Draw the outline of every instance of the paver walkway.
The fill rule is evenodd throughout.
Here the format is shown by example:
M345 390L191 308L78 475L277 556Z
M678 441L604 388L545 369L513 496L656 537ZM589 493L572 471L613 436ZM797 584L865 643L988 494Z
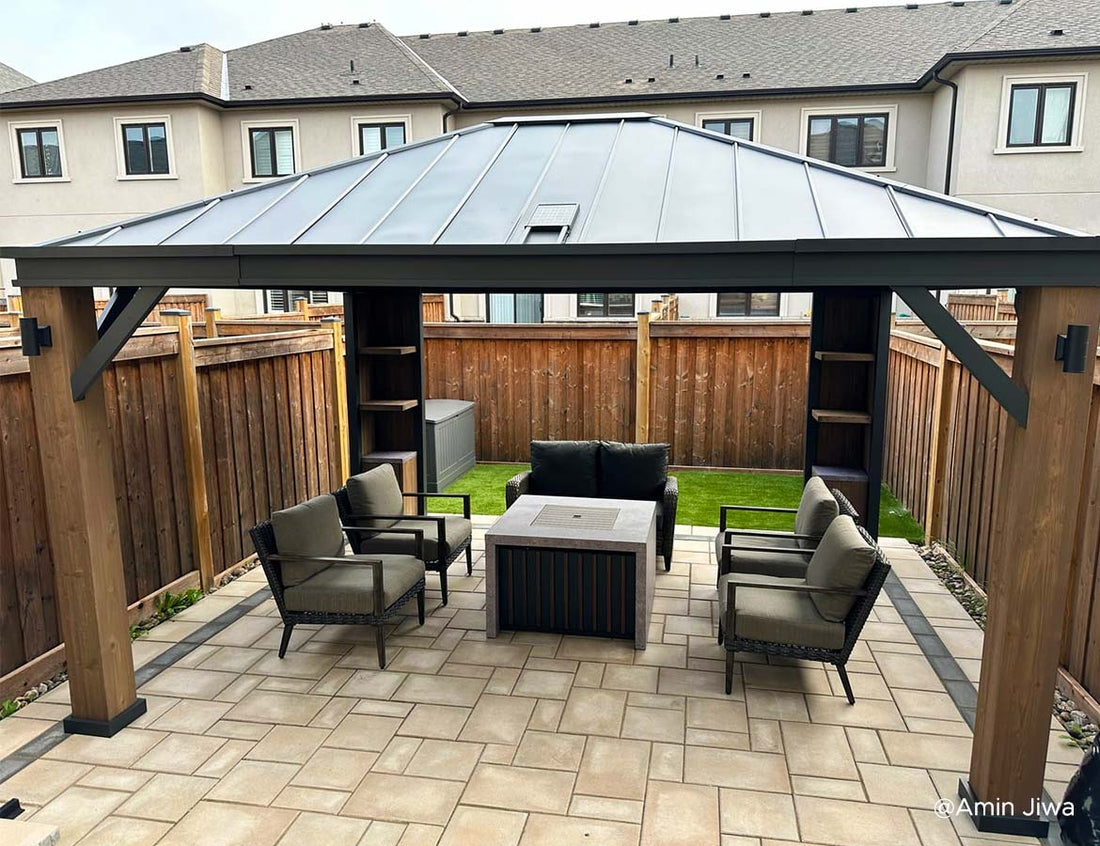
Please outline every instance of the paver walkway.
M723 695L723 650L715 644L716 598L711 530L682 527L672 571L659 569L649 648L638 653L626 642L518 633L484 639L483 562L467 578L462 561L451 570L451 604L443 609L430 591L426 625L405 618L388 640L390 665L379 672L370 628L298 626L285 661L277 658L280 622L269 598L142 686L150 712L112 739L69 736L0 785L0 799L17 795L30 811L22 818L59 825L63 843L130 845L298 844L434 846L631 846L774 846L792 841L843 846L930 846L1036 842L980 835L964 816L939 820L932 810L938 797L954 797L957 780L967 769L971 733L943 682L887 595L883 593L848 666L858 702L848 706L835 673L817 663L744 656L731 697ZM978 678L982 634L907 543L887 539L882 544L907 591L969 679ZM137 663L148 662L266 584L258 568L134 643ZM68 713L66 685L0 724L0 757L8 756ZM1052 726L1047 790L1059 798L1079 756ZM474 546L479 550L488 518L478 520Z

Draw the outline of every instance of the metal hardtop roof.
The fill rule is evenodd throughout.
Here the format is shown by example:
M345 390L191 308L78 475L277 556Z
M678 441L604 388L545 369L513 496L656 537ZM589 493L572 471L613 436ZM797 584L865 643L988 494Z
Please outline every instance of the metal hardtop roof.
M514 245L561 242L567 244L652 244L692 242L757 242L837 239L1003 238L1065 236L1079 233L783 151L646 114L504 118L418 142L49 242L37 247L5 251L16 256L42 255L45 247L88 248L217 246L320 247L326 245Z

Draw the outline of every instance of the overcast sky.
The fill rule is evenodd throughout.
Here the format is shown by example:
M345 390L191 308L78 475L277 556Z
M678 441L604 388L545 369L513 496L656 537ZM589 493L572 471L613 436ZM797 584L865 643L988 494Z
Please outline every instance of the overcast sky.
M329 23L354 23L377 20L399 35L466 30L563 25L594 22L791 10L898 4L904 0L605 0L562 0L546 5L510 0L473 0L450 2L411 0L166 0L142 5L131 0L0 0L0 60L37 80L46 81L175 49L182 45L206 42L225 50Z

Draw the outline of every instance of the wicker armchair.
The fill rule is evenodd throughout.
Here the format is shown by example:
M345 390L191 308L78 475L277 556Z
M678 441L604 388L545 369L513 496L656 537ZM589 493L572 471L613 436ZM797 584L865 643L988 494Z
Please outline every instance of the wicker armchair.
M821 537L838 514L845 514L858 521L858 513L844 495L835 489L830 491L819 477L812 477L805 485L798 508L728 505L720 506L720 528L715 538L715 554L718 565L717 579L732 571L784 577L801 577L809 560ZM729 528L729 512L759 512L789 514L794 517L794 532Z
M869 535L844 514L834 522L814 553L805 579L771 577L757 574L728 574L719 583L720 612L718 642L726 648L725 693L731 694L736 651L830 663L836 667L849 703L854 705L855 699L845 666L891 568L885 557ZM822 611L824 601L835 604ZM848 604L844 612L835 603Z
M349 533L349 543L356 554L411 551L411 540L401 536L401 529L420 528L425 535L424 560L426 569L439 575L442 605L448 604L447 569L465 552L467 575L472 574L472 536L470 494L401 493L392 466L381 465L348 480L348 484L334 492L342 523L366 530ZM422 504L429 498L462 499L464 515L407 515L400 507L405 499L415 499ZM349 490L350 486L359 486L359 492ZM352 503L357 500L359 507Z
M670 569L672 561L678 499L678 484L675 477L662 472L657 523L657 551L664 559L666 571ZM520 473L508 480L505 489L506 507L510 507L522 494L534 493L555 495L557 490L533 490L532 481L533 471L529 470ZM654 449L663 446L667 452L667 445L652 444L642 445L631 445L608 442L535 442L531 443L533 456L538 448L546 445L567 447L572 444L582 450L587 447L596 451L610 449ZM596 473L593 467L593 490L588 495L598 498L650 499L650 497L615 495L601 491L595 484ZM580 495L571 491L563 495Z
M293 508L272 514L272 521L264 521L251 528L250 534L284 625L279 651L279 658L285 657L294 626L298 624L358 624L375 626L379 668L386 666L385 623L400 614L402 605L416 597L419 623L423 625L425 617L425 581L423 559L408 555L343 555L344 533L355 534L363 530L356 527L341 526L331 496L321 496ZM316 532L302 539L301 546L317 548L318 543L329 544L338 555L317 555L308 549L306 555L280 551L276 523L285 540L288 532ZM423 531L419 529L398 530L410 535L416 550L422 555ZM322 516L305 514L311 508Z

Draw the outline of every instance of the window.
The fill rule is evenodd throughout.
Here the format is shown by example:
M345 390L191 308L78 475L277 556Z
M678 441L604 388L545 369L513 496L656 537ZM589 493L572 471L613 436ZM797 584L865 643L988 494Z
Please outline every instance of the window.
M719 293L717 299L717 315L721 317L730 316L778 316L780 305L779 294L775 292L764 292L750 293L738 292L736 293Z
M717 119L703 119L702 128L708 130L725 134L739 139L753 141L755 119L751 117L743 117L739 118Z
M167 129L165 122L153 123L131 123L121 124L124 164L125 175L165 175L170 174Z
M1017 147L1069 146L1073 141L1074 111L1077 89L1077 82L1058 82L1011 85L1006 146L1010 148Z
M257 179L284 176L295 173L294 128L290 126L249 127L249 139L252 177Z
M577 316L582 318L599 317L634 317L635 307L633 294L611 293L607 294L577 294Z
M543 294L487 294L487 322L491 323L524 324L536 324L543 322Z
M267 312L291 312L297 309L295 301L301 298L307 298L311 304L329 304L329 296L327 291L281 290L266 290L265 295Z
M16 133L21 179L59 178L63 177L60 135L59 127L54 126L17 128Z
M863 167L884 168L888 166L887 145L890 117L888 113L872 114L810 115L808 122L806 154L811 157L850 167Z
M364 155L406 144L406 128L404 122L388 123L358 123L359 141L359 155Z

